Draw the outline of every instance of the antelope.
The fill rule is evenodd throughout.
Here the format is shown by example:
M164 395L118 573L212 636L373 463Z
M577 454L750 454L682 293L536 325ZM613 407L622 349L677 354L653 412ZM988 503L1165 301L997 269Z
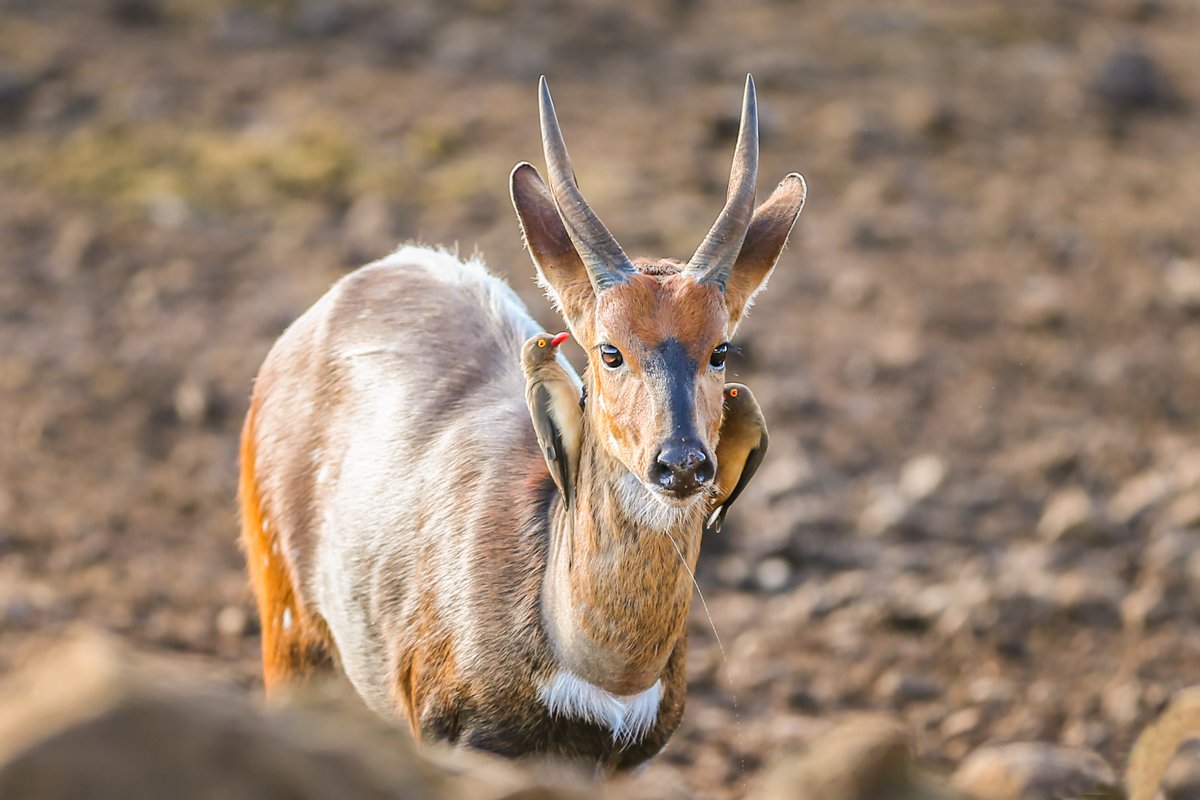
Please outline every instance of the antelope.
M280 336L257 374L241 440L239 488L243 543L261 620L264 683L268 693L331 669L342 671L369 708L409 726L418 740L450 742L512 757L539 756L580 763L605 773L634 767L659 752L681 720L685 698L686 621L704 521L714 510L714 479L727 454L721 445L727 344L777 262L805 200L805 182L794 172L755 210L758 148L756 95L749 76L725 206L691 260L630 259L580 193L544 77L538 91L547 183L529 163L519 163L510 174L510 194L539 282L588 356L582 378L556 353L557 375L522 371L522 344L541 330L511 288L474 259L463 261L443 251L407 246L344 277ZM539 434L572 449L558 467L541 450ZM562 396L587 398L575 414L576 432L562 431L570 404ZM522 403L524 391L541 379L550 400Z

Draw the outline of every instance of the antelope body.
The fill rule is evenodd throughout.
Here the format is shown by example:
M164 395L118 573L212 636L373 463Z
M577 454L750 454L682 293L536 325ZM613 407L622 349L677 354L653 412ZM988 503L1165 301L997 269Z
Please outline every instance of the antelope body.
M549 188L528 163L517 166L511 176L511 194L538 276L588 355L588 366L581 380L562 357L540 380L562 384L529 398L577 396L586 387L586 402L570 435L559 435L565 415L525 402L529 381L522 370L522 344L541 330L508 286L474 262L438 251L407 247L342 279L274 344L257 378L241 442L242 538L262 620L264 679L268 690L328 667L340 667L371 709L407 722L424 739L448 740L506 755L550 755L614 770L637 766L663 746L683 715L685 628L702 525L714 507L716 464L722 463L724 345L776 262L805 198L799 175L790 175L756 212L757 124L753 83L749 81L726 207L702 246L687 265L667 260L630 261L579 194L544 81L540 99ZM547 435L571 449L555 471L571 484L560 492L537 437Z

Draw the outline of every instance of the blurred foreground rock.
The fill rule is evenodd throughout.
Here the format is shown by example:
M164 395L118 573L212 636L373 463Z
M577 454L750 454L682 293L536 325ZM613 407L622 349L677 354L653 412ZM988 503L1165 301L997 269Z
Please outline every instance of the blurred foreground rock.
M905 729L894 720L880 716L864 716L847 720L819 738L802 753L780 759L765 777L758 792L752 796L758 800L970 800L963 795L954 793L921 773L915 765L911 743Z
M1141 733L1131 753L1126 773L1126 782L1130 789L1130 800L1193 800L1200 797L1200 686L1194 686L1177 693L1157 719Z
M159 665L129 654L105 637L90 634L69 643L0 687L0 796L8 800L76 800L116 800L218 798L229 800L275 798L361 800L398 800L402 798L578 798L599 796L585 780L564 775L559 782L537 778L509 763L470 752L415 747L408 735L379 721L335 691L298 700L294 707L272 713L260 710L243 695L207 682L193 670Z
M0 798L7 800L116 800L221 798L225 800L293 799L388 800L455 798L566 800L574 798L682 798L686 793L640 775L599 783L587 775L552 764L517 764L464 750L416 746L406 732L373 717L343 685L333 683L297 697L284 709L264 710L243 693L208 679L193 666L131 653L109 636L86 632L0 685ZM1099 755L1087 750L1030 742L984 745L966 758L948 784L924 771L916 764L911 736L900 722L885 715L854 716L811 738L803 750L777 758L749 797L753 800L1031 800L1081 797L1116 800L1126 796L1113 770ZM1142 733L1131 757L1126 778L1130 800L1191 800L1200 796L1200 686L1178 693L1160 717Z
M981 800L1054 800L1077 797L1118 800L1124 796L1115 772L1098 754L1087 750L1037 743L1020 743L986 745L967 757L954 775L954 785Z

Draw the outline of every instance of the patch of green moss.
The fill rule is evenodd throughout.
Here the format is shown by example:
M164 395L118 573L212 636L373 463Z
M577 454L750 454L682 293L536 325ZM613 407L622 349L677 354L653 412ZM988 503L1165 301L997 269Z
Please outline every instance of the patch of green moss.
M236 132L220 130L182 131L170 128L118 125L82 130L56 144L40 160L40 178L53 189L86 199L127 207L145 206L164 196L175 196L194 208L214 212L234 212L291 196L339 201L347 197L360 164L358 143L342 130L326 122L307 122L289 130Z

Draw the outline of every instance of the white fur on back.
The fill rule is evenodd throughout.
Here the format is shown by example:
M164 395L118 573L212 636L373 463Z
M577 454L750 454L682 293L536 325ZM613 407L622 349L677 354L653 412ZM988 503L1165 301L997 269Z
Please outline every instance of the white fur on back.
M657 681L648 689L632 696L619 696L605 690L565 670L561 670L539 690L539 697L553 715L581 719L606 727L611 731L614 741L632 743L640 740L652 729L656 721L662 697L662 681Z
M388 628L413 613L415 573L420 568L431 584L440 587L438 613L459 636L455 643L460 668L468 674L482 658L478 614L471 591L474 563L470 512L479 508L454 496L452 485L463 476L477 476L487 425L512 425L512 418L527 422L520 365L520 345L540 329L514 291L475 258L463 261L445 250L406 246L367 267L417 273L427 277L423 292L400 298L388 323L374 322L372 308L338 307L339 286L314 306L315 326L335 329L327 336L340 340L332 357L338 361L339 404L325 411L328 442L313 467L318 506L323 508L315 562L309 582L319 613L329 626L348 678L370 707L382 714L394 713L388 645L398 634ZM429 385L442 379L441 373L407 359L414 337L442 337L457 321L435 312L441 298L455 298L445 306L459 313L464 301L479 312L475 320L491 342L510 352L485 377L492 382L475 404L460 408L460 424L434 430L431 445L418 451L410 445L415 431L431 436L417 408ZM428 506L424 518L412 513L404 497L422 497ZM454 366L454 352L468 353L477 342L448 344L446 358ZM431 564L417 565L416 552L441 553ZM361 271L343 281L363 280ZM502 402L508 396L519 415ZM416 310L406 316L406 302Z

